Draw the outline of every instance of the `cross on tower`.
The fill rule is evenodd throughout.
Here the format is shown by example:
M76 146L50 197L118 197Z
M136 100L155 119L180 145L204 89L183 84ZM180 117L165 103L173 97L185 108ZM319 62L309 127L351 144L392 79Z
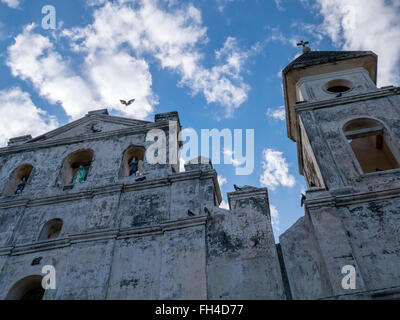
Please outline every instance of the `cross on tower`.
M309 41L305 41L301 40L298 44L297 42L297 46L302 46L303 48L303 53L305 53L310 51L312 50L308 47L307 46L309 43Z
M304 42L302 39L298 44L297 42L297 46L303 46L303 48L306 47L307 44L308 46L309 42L309 41Z

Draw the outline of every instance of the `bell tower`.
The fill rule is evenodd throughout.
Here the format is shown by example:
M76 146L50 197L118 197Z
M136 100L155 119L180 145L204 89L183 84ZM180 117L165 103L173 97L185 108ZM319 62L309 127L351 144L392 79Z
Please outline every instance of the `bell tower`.
M393 266L400 265L400 167L400 88L392 86L377 88L377 55L370 51L312 51L303 44L303 53L283 70L284 91L288 137L297 143L299 170L307 184L304 216L280 237L281 246L293 297L302 299L359 297L369 299L379 297L392 297L391 290L400 296L400 269ZM342 269L347 266L354 267L357 280L355 289L344 288Z
M377 56L371 51L306 51L283 70L288 136L297 143L300 174L304 176L308 187L320 187L328 189L340 189L344 187L364 188L366 182L373 183L374 178L365 175L375 173L399 169L400 158L397 129L393 120L398 118L398 109L393 105L391 96L397 92L397 88L389 87L378 89L376 85L377 71Z

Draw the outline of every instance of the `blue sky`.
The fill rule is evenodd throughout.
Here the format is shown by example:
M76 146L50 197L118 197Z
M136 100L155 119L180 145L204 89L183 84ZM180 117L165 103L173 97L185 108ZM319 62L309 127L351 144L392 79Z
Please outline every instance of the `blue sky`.
M233 191L233 184L268 187L276 238L304 214L300 204L300 194L305 188L303 177L298 174L296 144L287 138L284 118L281 70L302 52L295 44L299 39L309 40L312 50L374 50L379 56L379 85L399 85L400 40L400 1L396 0L211 0L184 1L132 0L107 1L103 0L0 0L0 145L4 146L9 138L25 134L37 135L79 118L91 110L107 107L112 115L152 120L155 113L178 110L184 128L194 128L199 134L201 129L255 129L255 166L252 175L236 176L234 165L214 165L219 174L225 202L227 192ZM42 28L42 7L49 4L55 7L57 28L49 31ZM118 103L120 99L136 98L135 104L127 108Z

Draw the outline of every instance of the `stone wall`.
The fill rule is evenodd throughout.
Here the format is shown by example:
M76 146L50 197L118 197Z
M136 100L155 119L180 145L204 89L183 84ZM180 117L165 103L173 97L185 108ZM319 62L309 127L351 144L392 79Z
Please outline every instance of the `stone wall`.
M0 299L6 299L11 288L20 280L33 275L40 275L43 265L53 265L56 270L57 290L46 290L44 299L278 299L285 298L271 224L266 190L254 188L244 191L230 194L231 211L218 208L221 198L216 173L211 164L186 165L186 172L176 172L177 165L154 165L144 162L144 181L136 181L137 177L119 177L123 152L131 145L148 147L145 137L146 130L159 127L168 134L168 114L156 117L155 123L133 122L97 113L93 113L71 125L30 141L0 149L0 190L6 187L12 171L21 164L28 163L34 166L29 182L21 195L1 195L0 204ZM91 149L94 155L87 179L84 183L75 183L71 189L57 183L63 161L70 153L82 149ZM56 239L39 240L39 235L45 223L56 218L63 220L62 230ZM93 123L99 131L92 133Z

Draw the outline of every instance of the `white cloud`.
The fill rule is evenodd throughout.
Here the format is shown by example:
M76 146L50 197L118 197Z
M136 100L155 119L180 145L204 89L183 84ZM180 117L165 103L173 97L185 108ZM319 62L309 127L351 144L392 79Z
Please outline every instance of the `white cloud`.
M49 115L43 110L36 107L32 101L28 93L23 92L20 88L17 87L0 91L0 146L5 146L9 138L30 134L36 136L52 130L58 127L58 124L56 118Z
M153 57L159 62L162 68L168 69L180 75L181 79L179 85L189 87L194 94L202 93L208 103L218 103L226 109L226 116L231 116L235 108L239 107L247 98L247 94L250 88L243 80L241 75L244 63L252 52L240 50L236 38L228 37L222 48L215 53L216 64L209 68L203 66L203 55L201 51L201 45L207 42L206 29L203 25L201 12L191 4L182 5L178 8L172 3L164 7L161 1L153 0L142 0L135 2L135 6L130 5L132 1L128 0L120 0L112 3L107 1L104 6L95 9L93 24L80 28L75 28L63 31L63 35L72 41L72 46L74 50L87 53L86 63L87 71L91 75L94 57L101 53L104 57L104 61L120 52L122 47L126 49L125 53L131 55L131 59L145 63L143 57ZM155 101L150 95L148 84L144 96L150 104ZM132 79L123 76L124 81L128 81L133 87L133 82L137 82L132 75ZM113 72L112 68L107 68L108 72ZM143 66L144 71L148 70ZM120 74L115 70L116 75Z
M227 162L226 160L225 164L231 164L235 167L239 167L245 163L247 159L243 158L239 158L235 153L235 152L227 148L225 148L223 149L223 153L227 158L228 156Z
M227 183L227 179L224 177L220 175L219 174L217 178L218 180L219 186L221 187Z
M288 187L290 188L294 186L296 182L294 176L289 173L289 168L285 158L283 156L282 152L271 149L264 149L263 152L263 159L262 163L264 171L260 177L260 181L261 185L266 187L274 191L278 186Z
M13 75L32 82L41 95L47 99L52 103L60 102L67 114L73 118L79 117L85 114L87 110L94 109L98 104L92 96L90 89L82 78L73 72L65 61L54 49L53 45L48 38L33 32L35 25L33 24L25 27L22 33L15 38L15 43L8 48L8 55L7 64L11 69Z
M319 11L322 15L324 19L323 23L319 28L322 32L330 37L335 45L341 46L345 50L371 50L379 55L378 78L378 82L380 86L389 85L396 85L400 84L399 68L400 60L400 6L398 0L338 0L334 1L328 0L317 0Z
M276 207L277 206L271 205L270 206L270 211L272 226L278 231L280 231L280 226L279 228L280 221L279 216L279 212Z
M275 2L275 4L276 6L279 11L283 11L285 10L283 6L282 5L283 0L274 0Z
M276 108L268 108L266 114L267 116L277 120L285 120L285 115L286 117L285 110L285 106L280 106Z
M125 115L132 116L139 119L144 119L153 112L153 105L157 103L157 99L151 88L152 84L152 77L149 70L149 66L144 59L138 59L129 55L127 52L106 52L100 53L85 63L90 78L92 90L102 103L102 104L110 107ZM119 101L120 99L127 100L135 98L135 102L128 107L123 105Z
M266 28L268 31L268 35L266 39L267 43L271 41L277 41L285 45L289 45L293 47L297 47L298 39L298 37L294 35L290 37L284 35L280 29L276 27L271 27L267 26Z
M0 0L0 2L7 4L8 6L15 9L16 8L19 6L20 0Z
M184 168L186 161L181 157L180 156L179 165L179 172L185 172L185 166Z

